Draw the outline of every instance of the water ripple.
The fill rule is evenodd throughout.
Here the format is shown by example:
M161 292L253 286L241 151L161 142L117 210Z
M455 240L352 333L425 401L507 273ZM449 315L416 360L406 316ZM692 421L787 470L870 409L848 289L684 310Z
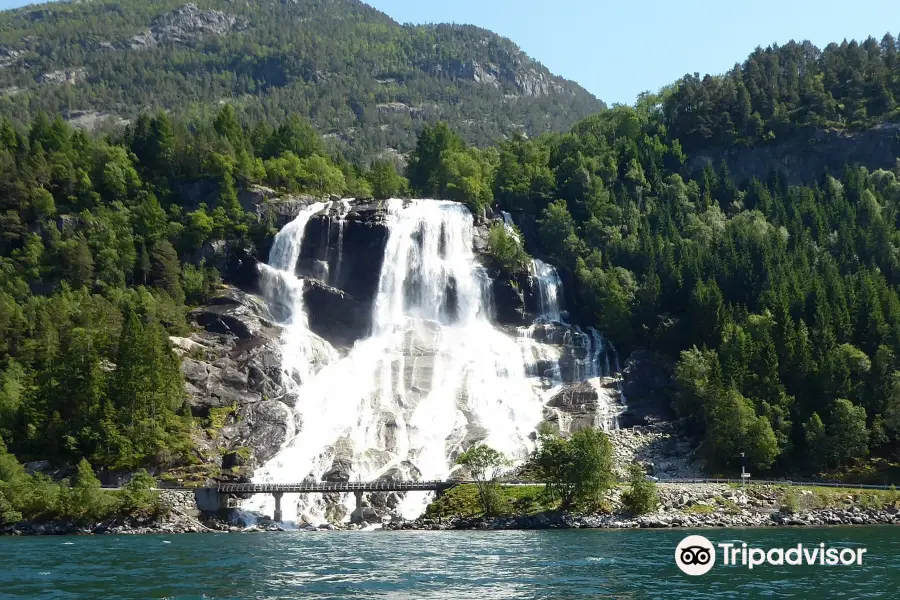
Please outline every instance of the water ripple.
M62 543L52 538L0 538L0 598L96 599L172 599L246 600L359 598L422 599L559 599L602 598L629 599L812 598L895 598L900 581L895 559L900 552L900 538L891 527L844 529L710 531L706 534L714 543L740 539L755 547L836 544L867 547L864 567L762 567L752 570L718 565L709 574L696 578L685 577L673 564L674 547L688 532L676 531L419 532L244 535L109 537L72 538Z

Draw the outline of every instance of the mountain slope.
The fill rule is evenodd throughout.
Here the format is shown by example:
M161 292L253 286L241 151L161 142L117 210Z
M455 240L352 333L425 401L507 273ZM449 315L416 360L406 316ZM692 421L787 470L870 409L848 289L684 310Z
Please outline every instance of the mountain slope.
M483 145L511 132L538 133L563 130L604 105L578 85L558 77L520 51L513 43L490 32L471 26L403 26L357 0L259 0L248 4L222 0L203 0L188 5L179 0L144 2L136 0L99 0L88 3L56 3L0 13L0 112L24 121L38 111L59 112L77 123L91 124L104 114L128 120L144 110L160 108L193 117L215 113L220 102L231 102L252 121L264 118L276 124L292 111L309 116L319 129L341 145L362 154L387 147L409 150L422 123L445 119L469 141Z

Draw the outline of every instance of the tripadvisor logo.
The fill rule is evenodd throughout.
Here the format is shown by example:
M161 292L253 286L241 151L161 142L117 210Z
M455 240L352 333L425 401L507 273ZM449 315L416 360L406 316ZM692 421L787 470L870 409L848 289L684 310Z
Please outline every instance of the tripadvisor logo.
M838 548L828 547L823 543L811 546L801 544L788 548L774 548L766 550L761 548L748 548L747 544L721 543L715 545L704 536L692 535L683 539L675 549L675 564L687 575L696 576L705 574L711 570L716 562L716 546L721 552L721 563L725 566L744 566L751 570L761 565L788 566L813 565L821 566L854 565L862 565L863 555L867 552L867 548Z
M692 535L683 539L676 548L675 555L675 560L678 567L685 573L692 576L702 575L708 572L714 566L716 557L713 545L705 536Z

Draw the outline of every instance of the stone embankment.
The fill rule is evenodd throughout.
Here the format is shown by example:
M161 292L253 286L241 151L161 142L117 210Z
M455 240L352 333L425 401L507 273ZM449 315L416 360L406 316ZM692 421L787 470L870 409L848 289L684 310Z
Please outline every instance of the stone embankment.
M900 510L896 509L898 499L883 495L850 493L846 490L829 490L828 494L804 489L796 490L778 486L759 486L736 488L723 484L673 484L659 486L659 507L653 514L631 517L621 506L621 489L613 489L604 501L611 510L602 513L579 515L562 512L504 516L492 518L449 518L439 519L421 518L411 521L393 521L384 525L385 530L519 529L586 528L621 529L632 528L699 528L900 524ZM796 507L785 506L788 493Z

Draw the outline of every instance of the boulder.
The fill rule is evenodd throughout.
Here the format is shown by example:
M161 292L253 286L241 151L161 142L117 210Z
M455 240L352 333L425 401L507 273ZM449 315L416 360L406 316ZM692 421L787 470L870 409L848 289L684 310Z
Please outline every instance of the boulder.
M193 323L211 333L231 336L245 340L270 336L279 334L274 325L274 320L265 303L261 298L253 296L235 288L229 287L211 300L207 305L194 310L188 315Z
M345 482L349 481L352 468L352 464L350 460L346 458L336 458L333 462L331 468L326 471L322 476L322 481L331 482Z
M308 280L303 289L304 305L307 312L310 330L328 341L336 347L350 347L358 340L367 336L371 326L371 306L360 302L347 293L314 280Z

